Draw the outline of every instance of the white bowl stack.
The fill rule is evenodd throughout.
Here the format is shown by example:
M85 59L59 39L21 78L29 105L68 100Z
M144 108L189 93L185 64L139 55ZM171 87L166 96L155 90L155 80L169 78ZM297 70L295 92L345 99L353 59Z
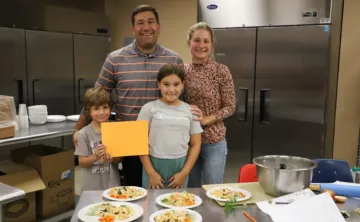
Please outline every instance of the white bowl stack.
M46 123L48 114L47 107L46 105L37 105L33 106L28 106L30 124L37 125L44 124Z

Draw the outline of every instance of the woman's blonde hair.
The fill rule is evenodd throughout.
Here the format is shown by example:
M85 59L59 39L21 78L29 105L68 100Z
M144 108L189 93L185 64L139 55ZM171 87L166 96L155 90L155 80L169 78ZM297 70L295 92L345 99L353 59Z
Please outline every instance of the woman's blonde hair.
M187 40L188 45L189 45L191 40L193 37L194 32L196 32L198 30L205 30L209 32L211 40L212 46L212 51L210 55L211 56L213 56L213 53L215 45L215 37L213 29L205 22L200 22L191 26L188 31Z

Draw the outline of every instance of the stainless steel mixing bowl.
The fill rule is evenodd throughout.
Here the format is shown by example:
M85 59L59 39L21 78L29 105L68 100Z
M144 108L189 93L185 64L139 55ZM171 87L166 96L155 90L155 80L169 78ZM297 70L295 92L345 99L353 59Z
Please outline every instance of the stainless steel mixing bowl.
M261 186L267 194L271 195L276 197L295 192L309 187L313 173L313 169L318 165L313 161L305 158L290 156L268 155L270 156L261 156L253 159L253 163L257 165L256 166L258 180Z

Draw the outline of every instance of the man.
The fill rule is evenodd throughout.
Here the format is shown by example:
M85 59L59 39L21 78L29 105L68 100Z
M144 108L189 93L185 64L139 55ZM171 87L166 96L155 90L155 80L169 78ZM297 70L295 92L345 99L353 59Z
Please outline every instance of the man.
M133 35L136 37L133 43L109 54L105 61L95 86L101 86L111 91L116 88L117 101L116 106L116 119L119 121L129 121L136 120L141 107L148 102L159 98L160 94L157 82L157 73L162 66L168 63L175 63L179 65L184 65L181 57L176 53L157 44L158 37L160 32L160 26L158 13L153 7L146 5L142 5L134 8L131 18ZM122 163L125 180L125 185L141 186L142 174L142 165L138 156L134 157L125 157ZM75 145L77 142L77 132L88 123L84 115L81 115L75 127L75 132L73 137Z

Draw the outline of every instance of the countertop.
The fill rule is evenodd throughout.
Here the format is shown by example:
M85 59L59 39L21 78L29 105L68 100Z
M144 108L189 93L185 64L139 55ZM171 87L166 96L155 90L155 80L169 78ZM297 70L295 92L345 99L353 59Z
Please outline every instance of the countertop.
M202 188L191 188L186 190L200 197L203 201L202 205L198 207L193 209L202 215L204 222L212 221L221 222L249 222L249 220L242 214L242 210L238 209L237 210L235 215L226 216L224 212L224 208L217 205L216 202L206 196L206 194ZM148 222L151 214L158 210L164 209L156 204L155 201L156 197L162 194L167 193L173 192L175 190L164 189L162 190L148 190L148 196L140 200L132 202L140 205L144 209L144 213L142 217L135 221L138 222ZM103 191L86 191L83 192L77 205L74 213L72 217L71 222L80 222L77 216L79 210L88 205L94 203L102 202L108 200L103 199L102 195ZM339 204L338 207L342 210L346 210L350 213L351 211L351 216L348 221L351 222L359 221L360 217L352 210L355 208L360 206L360 200L351 199L349 198L345 204ZM245 211L253 217L259 222L270 222L272 221L270 217L258 209L256 205L247 205L247 208L243 211Z
M50 138L69 135L73 134L73 130L76 123L77 122L65 121L64 122L52 123L48 123L41 125L29 125L29 129L21 129L15 132L15 137L3 139L0 139L0 146L4 146L19 143Z

